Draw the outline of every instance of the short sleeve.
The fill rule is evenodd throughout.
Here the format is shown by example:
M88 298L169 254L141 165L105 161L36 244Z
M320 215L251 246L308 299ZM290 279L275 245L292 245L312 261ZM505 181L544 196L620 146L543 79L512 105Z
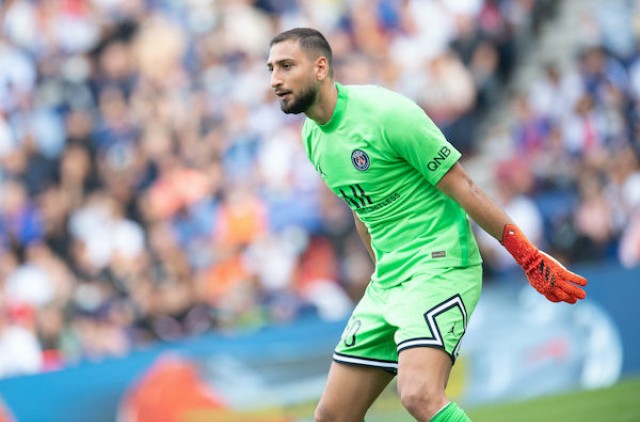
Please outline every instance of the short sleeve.
M420 107L407 98L401 98L389 112L385 114L385 132L387 141L395 152L413 166L433 185L437 184L444 175L461 158L461 153L448 142L440 130Z

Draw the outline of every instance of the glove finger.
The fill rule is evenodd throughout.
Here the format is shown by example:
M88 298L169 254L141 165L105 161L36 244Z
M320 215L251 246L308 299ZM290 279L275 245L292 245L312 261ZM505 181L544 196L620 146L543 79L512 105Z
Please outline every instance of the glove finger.
M554 287L548 294L552 294L560 301L566 302L572 304L576 302L577 300L575 297L561 289L557 287Z
M545 296L549 301L554 302L556 303L562 301L552 292L550 292L545 295Z
M574 297L578 299L584 299L586 296L586 292L582 289L576 286L561 279L555 282L555 286L557 290L561 291L570 296Z
M582 286L586 286L588 282L587 282L586 278L585 278L565 269L560 274L562 279L563 279L569 282Z

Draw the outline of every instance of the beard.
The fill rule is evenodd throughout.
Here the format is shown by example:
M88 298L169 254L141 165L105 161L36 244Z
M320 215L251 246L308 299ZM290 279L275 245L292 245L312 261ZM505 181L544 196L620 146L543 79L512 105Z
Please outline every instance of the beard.
M317 97L317 89L311 85L310 87L301 91L300 95L296 96L295 94L291 93L292 99L288 102L283 99L281 101L281 109L284 113L289 114L297 114L306 112L307 109L312 106L315 101Z

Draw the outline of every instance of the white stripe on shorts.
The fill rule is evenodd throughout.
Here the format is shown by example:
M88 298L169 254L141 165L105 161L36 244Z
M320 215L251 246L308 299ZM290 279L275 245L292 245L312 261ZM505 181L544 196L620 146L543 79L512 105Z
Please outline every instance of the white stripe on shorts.
M341 354L333 353L333 359L338 362L343 363L355 364L385 368L398 369L398 364L394 362L387 362L370 359L360 358L355 357L347 356Z

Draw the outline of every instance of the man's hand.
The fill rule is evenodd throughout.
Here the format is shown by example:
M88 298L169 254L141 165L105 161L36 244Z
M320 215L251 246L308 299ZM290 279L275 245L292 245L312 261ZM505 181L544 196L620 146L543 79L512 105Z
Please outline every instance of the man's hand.
M578 299L584 299L586 295L585 291L579 287L587 285L586 279L568 270L556 260L547 254L539 250L533 245L529 241L516 225L507 224L504 229L501 244L508 250L524 271L530 284L539 292L552 302L559 302L576 303Z

